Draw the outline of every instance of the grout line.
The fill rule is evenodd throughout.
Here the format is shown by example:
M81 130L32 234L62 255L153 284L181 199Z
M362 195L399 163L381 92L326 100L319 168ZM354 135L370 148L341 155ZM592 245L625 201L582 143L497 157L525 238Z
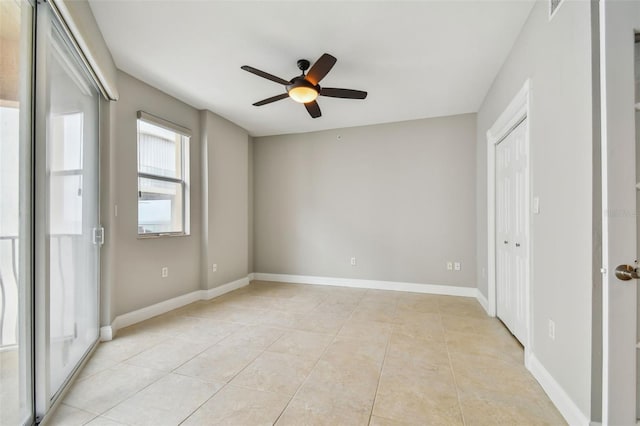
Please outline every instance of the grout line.
M457 383L456 376L454 369L447 339L447 332L444 326L442 319L442 313L439 308L439 313L440 319L444 334L445 341L445 345L447 349L447 354L449 361L451 372L453 379L457 397L459 410L462 420L463 425L467 425L462 407L460 396L459 388ZM438 309L440 306L438 303Z
M369 426L371 422L378 394L380 384L385 365L389 347L391 339L393 335L393 332L396 326L397 325L393 324L385 347L385 351L382 363L379 374L378 381L376 388L369 418ZM396 309L397 311L397 306Z

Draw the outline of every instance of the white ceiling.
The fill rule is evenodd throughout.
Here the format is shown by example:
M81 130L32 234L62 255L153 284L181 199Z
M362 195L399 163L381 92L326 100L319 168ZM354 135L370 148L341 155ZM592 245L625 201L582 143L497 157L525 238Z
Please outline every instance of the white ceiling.
M112 1L90 0L91 7L118 68L200 109L209 109L246 129L255 136L303 132L465 113L476 112L513 44L533 5L533 1L452 1L397 2L267 1ZM299 73L296 60L304 57L313 63L324 51L338 58L337 64L320 84L327 87L351 88L370 92L366 100L347 100L322 97L318 100L324 116L312 120L303 106L287 99L261 107L251 106L253 102L284 92L283 86L241 70L241 65L250 65L288 80Z

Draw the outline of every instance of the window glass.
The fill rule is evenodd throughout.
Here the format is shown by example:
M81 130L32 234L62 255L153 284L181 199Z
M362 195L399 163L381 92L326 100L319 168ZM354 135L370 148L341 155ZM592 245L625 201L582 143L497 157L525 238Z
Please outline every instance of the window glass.
M187 234L187 198L188 183L186 178L188 166L187 149L189 137L180 133L138 118L138 235L177 234Z

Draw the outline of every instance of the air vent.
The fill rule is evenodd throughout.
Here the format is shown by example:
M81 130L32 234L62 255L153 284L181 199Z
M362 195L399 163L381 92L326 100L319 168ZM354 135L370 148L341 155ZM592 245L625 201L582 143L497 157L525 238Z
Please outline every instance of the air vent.
M564 0L549 0L549 15L550 19L552 18L557 10L560 6Z

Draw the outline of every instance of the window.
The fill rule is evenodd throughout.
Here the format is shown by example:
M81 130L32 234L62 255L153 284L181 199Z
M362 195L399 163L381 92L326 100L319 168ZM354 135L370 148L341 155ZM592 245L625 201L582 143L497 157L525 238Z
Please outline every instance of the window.
M189 130L139 110L137 123L138 157L138 236L189 235L189 142L191 134Z

